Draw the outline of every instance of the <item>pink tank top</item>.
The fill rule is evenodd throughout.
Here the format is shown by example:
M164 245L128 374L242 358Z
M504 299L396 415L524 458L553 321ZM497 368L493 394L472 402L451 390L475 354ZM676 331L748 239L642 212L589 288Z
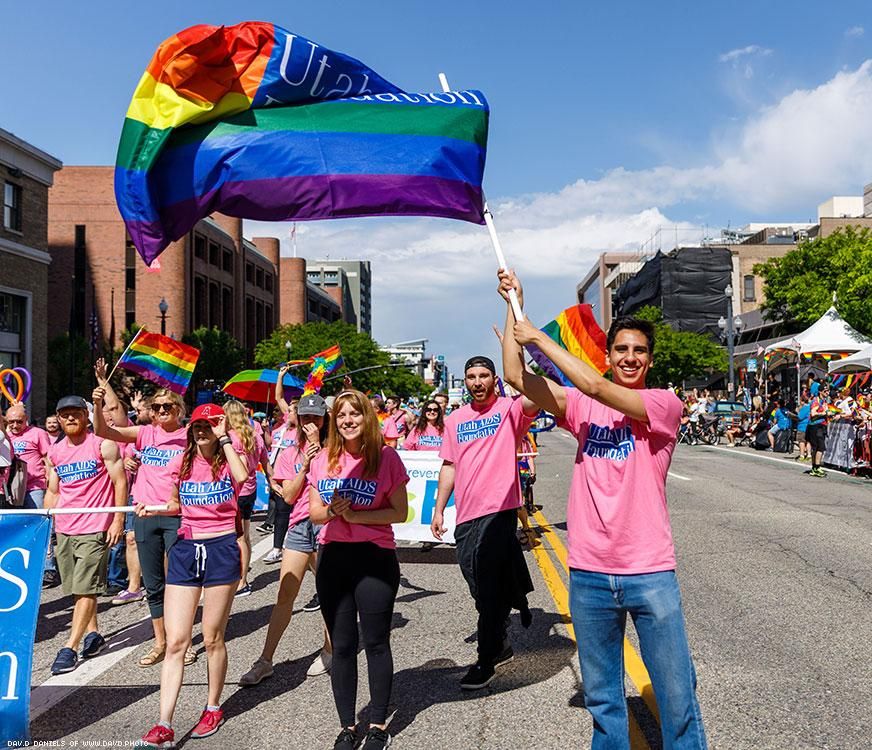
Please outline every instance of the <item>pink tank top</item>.
M81 444L75 445L66 437L50 446L48 454L59 480L59 497L58 508L89 508L110 507L115 505L114 488L100 451L102 439L89 432ZM116 515L111 513L96 514L59 514L55 516L55 528L57 532L70 536L102 532L108 530Z
M230 532L235 532L238 507L239 486L233 478L228 465L224 465L217 479L213 478L211 464L197 454L194 459L190 475L181 480L180 475L182 457L178 456L171 461L170 468L173 481L178 488L182 519L179 535L188 538Z

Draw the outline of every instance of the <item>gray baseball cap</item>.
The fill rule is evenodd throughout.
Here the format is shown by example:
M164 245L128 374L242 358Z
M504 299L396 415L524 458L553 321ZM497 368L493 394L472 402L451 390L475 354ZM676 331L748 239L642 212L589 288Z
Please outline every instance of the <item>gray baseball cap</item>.
M60 412L62 409L73 408L85 410L88 411L88 404L84 398L74 395L70 395L62 398L58 401L56 408L56 412Z
M326 414L327 410L327 405L323 397L317 394L310 394L302 396L297 404L296 411L299 416L308 415L322 416Z

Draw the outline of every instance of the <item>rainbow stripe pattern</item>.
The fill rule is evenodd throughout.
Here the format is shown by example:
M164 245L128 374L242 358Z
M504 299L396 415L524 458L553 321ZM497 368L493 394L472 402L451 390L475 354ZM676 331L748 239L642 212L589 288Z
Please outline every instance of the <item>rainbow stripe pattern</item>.
M140 329L118 362L119 366L176 393L185 394L200 354L198 349L162 335Z
M341 366L343 363L340 346L337 344L313 356L312 359L313 365L304 387L303 396L315 393L319 393L323 385L324 379Z
M200 219L214 212L258 220L305 220L382 215L424 215L483 223L482 179L485 159L489 109L483 94L473 91L409 95L358 61L266 22L244 22L232 27L198 25L178 33L160 45L135 90L123 127L115 168L115 197L131 239L148 264L171 242L183 236Z
M562 311L555 319L540 329L561 347L602 374L608 369L606 362L606 336L595 319L591 306L587 304L580 304ZM573 386L562 371L551 362L538 347L530 345L527 349L534 361L541 367L548 377L566 386Z

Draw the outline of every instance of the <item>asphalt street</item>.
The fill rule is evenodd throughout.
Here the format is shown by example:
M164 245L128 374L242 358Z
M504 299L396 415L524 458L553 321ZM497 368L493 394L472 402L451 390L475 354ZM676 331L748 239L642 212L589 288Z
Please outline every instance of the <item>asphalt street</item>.
M699 697L711 747L726 750L860 749L872 746L872 673L868 652L872 636L872 483L832 473L823 480L804 475L805 466L777 456L743 449L679 446L671 468L669 496L687 624L699 682ZM583 704L573 632L567 616L565 504L575 442L557 430L542 437L535 498L540 505L533 547L526 553L536 589L530 597L535 623L526 631L513 615L512 632L516 658L486 690L471 694L459 690L459 680L475 657L475 612L450 547L400 549L402 581L396 607L392 640L396 672L390 728L396 748L447 748L507 750L530 745L542 750L589 747L592 726ZM113 607L106 598L99 607L100 626L111 647L73 673L52 678L49 668L68 628L71 600L55 589L43 593L34 660L32 707L32 739L48 746L128 747L158 719L159 667L140 669L135 662L148 648L150 628L144 603ZM321 642L321 615L298 611L314 592L313 578L307 576L290 626L276 656L275 676L251 689L235 684L260 652L276 590L278 569L260 560L269 545L255 534L257 560L252 567L253 596L236 601L228 628L229 671L223 699L228 722L211 738L183 743L196 748L330 748L338 729L328 676L305 678ZM631 628L625 650L633 749L660 748L655 703ZM206 699L206 665L198 629L193 642L202 655L187 671L174 724L179 739L195 725ZM365 656L361 653L360 718L366 719Z

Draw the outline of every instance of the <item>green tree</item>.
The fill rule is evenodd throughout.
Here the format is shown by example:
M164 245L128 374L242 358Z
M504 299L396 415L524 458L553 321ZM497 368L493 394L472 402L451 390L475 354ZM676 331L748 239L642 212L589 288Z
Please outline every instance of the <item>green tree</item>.
M200 350L200 355L194 373L194 380L199 383L209 380L222 383L243 369L245 361L245 351L232 335L217 327L208 328L200 327L182 337L182 342Z
M53 414L55 403L64 396L73 394L82 396L89 400L96 384L92 370L89 340L81 336L71 337L65 333L52 339L48 346L47 399L47 411Z
M695 378L711 372L725 372L728 368L728 358L725 351L708 337L700 334L676 331L662 321L662 311L657 307L647 306L634 313L634 317L651 321L655 326L655 346L652 366L648 374L647 382L649 386L663 387L670 383L679 384L686 379Z
M872 234L867 228L859 231L852 227L839 230L827 237L804 242L783 256L755 265L754 272L762 277L764 282L764 301L762 308L769 319L794 320L804 324L814 323L832 304L832 294L836 292L838 312L851 325L864 334L872 333L872 253Z
M390 356L379 349L377 343L366 333L357 331L356 327L341 320L330 323L318 322L281 326L255 347L255 362L258 367L274 368L288 359L286 342L291 341L291 359L302 359L307 358L334 345L339 343L345 365L342 371L351 371L363 368L373 368L352 375L354 388L365 391L392 393L405 397L422 395L430 390L420 377L408 368L391 367ZM336 378L325 383L322 393L327 394L336 393L342 389L342 378ZM292 372L305 381L308 372L303 365Z

